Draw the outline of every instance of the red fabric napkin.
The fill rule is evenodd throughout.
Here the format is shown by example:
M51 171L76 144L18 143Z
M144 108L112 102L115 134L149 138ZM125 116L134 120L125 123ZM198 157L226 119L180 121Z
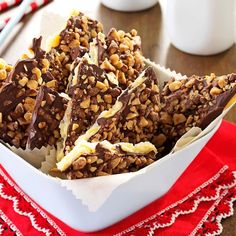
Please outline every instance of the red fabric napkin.
M120 222L108 228L98 232L88 234L77 231L71 228L38 206L33 200L26 196L14 182L0 164L0 234L5 235L14 235L15 233L19 235L77 235L81 236L94 235L181 235L219 235L222 231L221 220L233 214L233 203L236 199L236 126L224 121L218 131L165 196L159 199L132 215Z

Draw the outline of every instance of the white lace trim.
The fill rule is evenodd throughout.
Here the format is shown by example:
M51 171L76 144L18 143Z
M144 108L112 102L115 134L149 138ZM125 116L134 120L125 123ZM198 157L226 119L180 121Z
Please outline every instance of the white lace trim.
M227 202L230 209L230 210L227 214L225 213L220 213L216 218L216 223L218 227L218 229L217 231L212 233L213 234L206 234L206 236L214 236L219 235L222 233L223 229L223 227L221 223L222 219L228 218L234 214L234 209L233 204L235 200L236 202L236 198L232 198ZM214 203L212 206L206 213L202 219L196 227L189 236L192 236L196 235L197 231L202 227L203 223L207 220L211 213L215 210L216 206L218 206L221 201L225 195L229 192L229 190L225 190L221 195ZM236 172L234 172L235 177L236 176Z
M209 185L219 178L229 167L225 165L211 178L207 181L197 188L192 192L182 199L170 205L161 211L138 223L134 225L133 225L119 233L115 234L115 236L119 236L123 235L132 231L136 228L140 228L146 223L151 220L155 219L158 215L160 215L178 205L184 202L190 198L201 190ZM220 191L220 190L232 187L236 184L236 177L235 177L235 179L233 183L228 185L224 184L217 187L215 196L207 197L203 197L195 200L192 209L184 211L175 212L172 216L170 221L168 223L164 224L158 224L154 223L152 227L149 230L148 235L151 236L157 228L162 228L167 227L173 224L178 216L181 215L192 213L196 210L201 201L210 201L215 200L219 197Z
M0 216L4 221L5 222L8 224L11 229L15 232L17 236L23 236L23 235L19 230L8 217L4 214L2 210L0 210ZM0 227L0 235L2 234L4 229Z
M65 231L64 233L55 222L47 215L27 196L26 196L24 192L19 188L6 176L2 170L0 170L0 174L8 183L10 185L32 206L42 217L46 219L49 224L62 236L66 236ZM51 235L51 232L48 230L50 229L41 228L36 222L35 216L31 213L33 212L28 213L20 211L18 207L18 201L16 197L7 196L7 195L2 192L3 185L1 183L0 186L0 196L5 199L11 200L13 203L13 208L15 212L21 215L27 216L30 220L33 227L37 230L46 234L47 235Z

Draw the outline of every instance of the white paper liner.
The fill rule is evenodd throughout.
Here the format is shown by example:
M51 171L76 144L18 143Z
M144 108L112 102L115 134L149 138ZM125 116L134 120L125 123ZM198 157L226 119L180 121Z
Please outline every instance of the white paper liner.
M158 79L160 85L160 89L161 91L164 86L164 82L168 81L170 78L174 77L174 78L179 80L185 78L187 78L187 76L180 73L178 73L174 71L172 71L168 68L166 68L162 66L151 61L150 59L143 57L143 60L146 66L151 66L154 70Z
M71 191L74 196L82 201L82 203L88 207L89 211L94 212L95 212L101 207L111 194L114 190L124 183L131 180L134 176L141 173L142 172L137 172L136 175L132 173L114 175L107 177L109 176L104 176L100 177L83 179L73 180L61 180L61 186L65 187L67 190Z
M80 199L88 208L91 212L97 211L104 203L115 189L134 178L138 175L144 174L156 165L160 161L158 161L136 172L131 173L108 176L74 180L60 180L62 186L68 190L72 192L76 199ZM177 151L185 147L185 146L202 137L208 133L222 121L222 117L228 112L233 105L227 109L218 117L205 129L201 133L198 128L194 128L188 131L178 142L173 151ZM42 22L41 33L44 38L48 38L51 34L51 32L59 31L61 28L61 26L65 24L65 17L51 12L44 12L43 18L43 22L49 22L48 20L53 18L53 24L43 23ZM165 81L169 80L172 76L178 79L181 79L185 77L180 74L165 68L149 60L151 59L144 58L145 64L153 67L156 73L160 83L160 86L163 87ZM42 167L43 171L48 171L49 166L50 166L55 158L52 153L46 157L50 165L43 163Z
M45 162L45 157L52 149L56 149L50 146L44 147L43 147L40 149L35 148L35 149L32 150L28 149L22 150L24 149L14 147L9 145L6 146L13 151L15 153L21 157L26 161L36 168L38 168L37 169L41 167L41 164L44 160Z
M46 154L42 163L41 161L40 169L43 173L48 174L49 174L49 171L56 166L56 149L54 149L56 148L52 149L47 153L47 156Z

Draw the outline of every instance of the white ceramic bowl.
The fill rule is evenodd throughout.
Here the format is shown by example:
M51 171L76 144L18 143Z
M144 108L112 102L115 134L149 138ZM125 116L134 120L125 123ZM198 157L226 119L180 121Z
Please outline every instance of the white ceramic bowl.
M81 200L75 198L71 191L66 190L66 188L62 187L57 179L47 176L36 169L1 144L0 145L0 162L15 181L27 194L46 210L73 228L86 232L90 232L99 230L109 226L121 220L142 208L163 195L167 192L187 167L194 159L200 151L219 128L221 121L216 125L209 133L180 151L166 156L152 164L152 168L148 169L145 174L140 174L136 176L129 181L122 184L116 189L111 194L102 206L95 212L89 211L87 207L82 204Z
M109 8L119 11L127 11L125 12L139 11L147 9L155 5L158 1L159 0L102 0L103 5L104 5Z

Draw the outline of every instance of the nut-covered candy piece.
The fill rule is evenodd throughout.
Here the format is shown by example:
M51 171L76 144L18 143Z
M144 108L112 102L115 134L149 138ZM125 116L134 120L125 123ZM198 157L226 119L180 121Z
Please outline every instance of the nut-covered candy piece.
M136 171L140 169L153 163L156 159L156 155L157 151L154 145L149 142L145 142L139 143L135 145L128 143L122 143L112 144L107 141L103 141L99 143L90 143L85 141L81 141L75 146L72 151L67 154L58 164L57 162L57 168L61 171L66 173L68 179L76 179L92 177L123 173L132 172Z
M31 121L31 116L35 103L35 99L32 98L36 92L35 90L20 88L14 83L5 83L0 90L0 101L1 99L0 108L0 137L4 142L16 147L17 148L26 148L27 136L28 136L27 131L28 126Z
M93 64L89 64L85 58L80 61L74 71L74 75L71 82L71 87L69 92L71 97L71 102L70 100L71 108L69 111L69 125L67 129L66 139L65 143L65 147L66 153L73 147L74 143L79 136L87 131L92 124L94 123L98 116L101 112L110 108L115 102L117 98L121 93L121 89L113 82L116 82L114 78L108 75L101 69L97 66Z
M59 92L65 92L67 87L68 82L68 78L70 74L70 67L74 60L78 57L82 57L85 53L89 47L89 43L95 38L96 38L98 33L103 31L103 27L101 23L86 16L80 12L75 12L67 21L65 28L56 36L51 40L50 47L51 48L47 55L47 57L50 63L50 67L49 70L59 83Z
M158 82L155 74L152 68L150 66L120 95L116 103L107 111L102 112L96 121L96 123L82 136L77 140L85 139L92 142L107 140L112 143L123 142L129 142L135 144L144 141L151 141L154 137L154 133L159 124L160 99L159 97Z
M162 126L161 131L168 137L171 148L178 139L192 127L197 126L203 129L221 113L228 102L236 93L236 74L231 74L217 77L214 73L209 76L205 76L201 77L197 76L193 76L180 80L171 79L164 87L161 95L162 99L161 120Z
M112 73L118 78L119 85L122 89L126 89L138 76L144 68L144 64L142 59L141 44L141 38L137 34L136 30L126 33L123 31L112 28L106 37L104 34L99 33L97 38L92 44L97 46L95 47L90 47L90 54L93 59L94 55L97 55L98 58L94 60L98 65L108 73Z
M51 85L55 81L53 88L53 89L58 90L58 84L52 75L49 71L49 62L46 58L46 52L44 51L40 48L41 44L42 37L35 39L37 38L33 39L33 41L31 51L33 52L34 56L31 58L27 58L19 60L14 66L7 79L7 82L11 82L24 89L39 90L40 86L45 85L47 85L50 81ZM35 94L35 98L36 96L38 94ZM51 87L53 86L49 86L47 87Z
M45 147L48 145L52 146L56 144L61 138L59 126L61 121L63 118L67 107L68 99L67 99L51 89L43 85L40 89L36 98L36 103L34 109L32 113L32 119L28 129L29 134L27 142L27 147L31 149Z

